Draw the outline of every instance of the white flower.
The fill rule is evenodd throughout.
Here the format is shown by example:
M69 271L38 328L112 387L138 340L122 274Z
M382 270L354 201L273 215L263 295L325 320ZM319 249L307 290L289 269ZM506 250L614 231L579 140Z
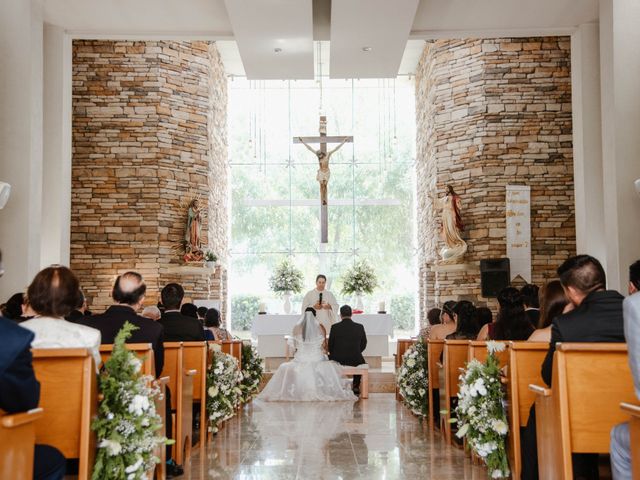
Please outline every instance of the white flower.
M128 365L133 367L133 368L136 373L140 371L142 366L142 362L136 357L132 354L131 354L129 359L128 361Z
M506 345L504 342L500 342L489 340L486 345L489 353L495 353L504 351L506 349Z
M218 395L219 390L217 386L212 386L208 388L208 393L210 397L214 397Z
M505 478L507 475L500 470L498 468L491 473L491 478L497 479L500 478Z
M221 352L222 350L222 348L220 344L216 343L210 345L210 350L211 350L215 352Z
M135 395L131 401L128 407L128 412L138 416L142 415L144 411L148 410L150 405L148 397L140 395Z
M143 458L139 457L137 461L133 464L125 468L125 473L131 474L132 473L137 471L143 463Z
M508 428L507 424L503 421L498 419L497 421L495 418L492 422L492 427L494 431L501 435L504 435L508 432Z
M413 368L415 365L415 360L411 358L409 358L406 362L406 363L409 368Z
M104 439L99 443L99 448L106 448L109 456L114 456L119 455L122 450L122 445L118 442L106 439Z
M465 424L457 431L456 435L458 438L462 438L467 432L469 428L469 424Z

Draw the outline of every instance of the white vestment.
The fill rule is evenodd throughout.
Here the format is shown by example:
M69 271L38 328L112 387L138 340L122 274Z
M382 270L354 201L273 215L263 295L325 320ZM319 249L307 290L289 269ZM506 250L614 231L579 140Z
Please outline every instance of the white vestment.
M316 303L318 303L320 293L322 293L322 303L331 305L332 309L319 309L316 313L316 317L320 324L325 327L327 336L329 335L332 323L336 323L336 319L339 311L339 306L333 294L326 289L321 292L316 289L313 289L306 294L302 302L302 314L309 307L313 308Z

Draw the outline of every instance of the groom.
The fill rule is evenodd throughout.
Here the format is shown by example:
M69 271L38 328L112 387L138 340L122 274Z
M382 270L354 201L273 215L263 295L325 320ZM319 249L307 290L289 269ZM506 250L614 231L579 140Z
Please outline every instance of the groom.
M348 366L357 366L366 363L361 353L365 350L367 343L366 334L362 325L351 321L352 311L351 306L345 305L340 308L341 321L331 326L328 344L329 359ZM361 376L358 375L353 378L353 388L354 394L359 395Z

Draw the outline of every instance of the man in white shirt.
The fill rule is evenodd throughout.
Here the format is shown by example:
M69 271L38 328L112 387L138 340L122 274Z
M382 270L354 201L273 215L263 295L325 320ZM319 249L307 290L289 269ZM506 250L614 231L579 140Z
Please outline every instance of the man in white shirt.
M308 307L312 307L316 312L316 317L320 324L323 325L327 333L330 333L331 325L336 322L336 315L339 309L338 304L334 296L330 291L326 290L327 277L320 273L316 278L316 288L308 292L303 299L301 312L303 314Z

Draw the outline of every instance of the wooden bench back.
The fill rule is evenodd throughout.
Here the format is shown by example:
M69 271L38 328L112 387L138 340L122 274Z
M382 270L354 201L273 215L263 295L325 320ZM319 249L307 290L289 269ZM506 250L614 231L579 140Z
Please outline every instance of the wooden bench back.
M529 416L530 409L535 400L535 394L528 388L530 384L542 384L541 367L549 347L549 343L520 341L510 342L509 351L509 365L507 373L507 395L509 430L509 457L514 479L520 478L521 468L521 451L520 428L526 426Z
M88 349L32 349L34 371L41 386L39 406L44 409L43 418L36 423L36 443L50 445L59 449L66 458L79 458L79 480L90 479L94 463L96 446L95 434L90 429L91 422L97 412L97 377L93 359Z
M620 402L632 402L636 399L628 360L626 344L582 343L558 344L554 360L554 376L558 381L558 397L561 420L563 449L576 453L609 453L610 432L613 426L629 419L619 408Z
M20 478L29 479L33 478L33 468L35 437L35 422L43 416L43 411L40 407L29 411L12 414L6 414L0 410L0 446L0 478Z
M177 393L182 387L182 372L184 371L182 349L182 342L164 342L164 357L163 376L169 376L169 381L167 385L171 393L171 409L174 410L177 408L177 403L178 397Z
M435 424L434 397L433 390L440 389L439 380L439 369L438 365L444 346L444 340L427 340L427 368L429 404L429 415L428 420L430 428L434 430Z
M443 353L443 367L445 371L445 386L446 394L449 398L454 397L459 393L459 383L460 369L465 367L468 357L468 352L469 340L445 340Z
M141 371L143 375L150 375L155 378L155 365L154 354L151 343L133 343L131 344L126 344L126 348L134 353L142 362L142 366ZM114 344L109 344L107 345L101 345L99 349L103 364L110 358L113 351Z
M486 341L469 341L468 354L468 361L475 359L483 363L485 362L488 356L487 343ZM504 351L495 353L501 367L508 365L509 359L509 342L504 341L506 347Z
M242 368L242 350L243 342L240 340L226 340L224 341L211 341L208 343L215 343L221 345L221 351L232 356L238 360L239 368Z
M207 361L207 343L204 341L199 342L182 342L183 356L183 368L187 370L196 370L197 373L193 376L193 401L200 401L205 398Z
M415 339L398 339L397 344L395 360L395 365L396 369L401 367L402 363L402 359L405 352L413 345L418 341Z

